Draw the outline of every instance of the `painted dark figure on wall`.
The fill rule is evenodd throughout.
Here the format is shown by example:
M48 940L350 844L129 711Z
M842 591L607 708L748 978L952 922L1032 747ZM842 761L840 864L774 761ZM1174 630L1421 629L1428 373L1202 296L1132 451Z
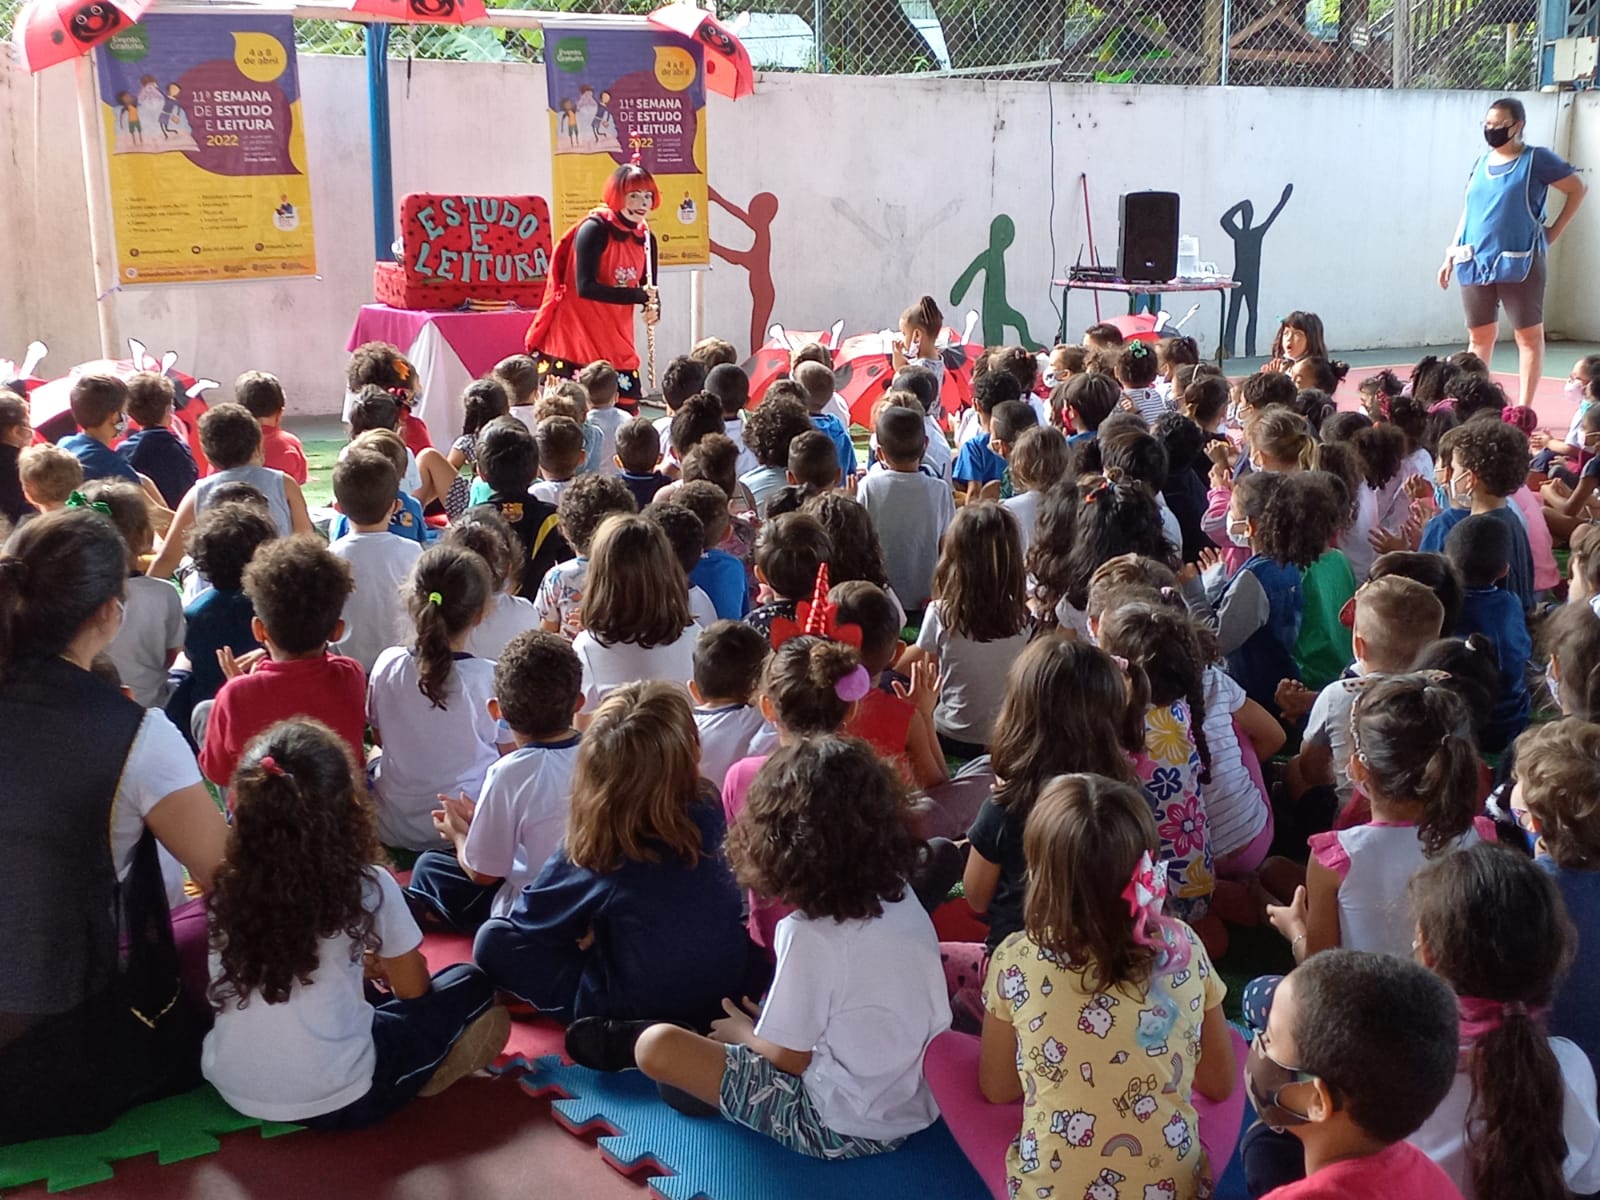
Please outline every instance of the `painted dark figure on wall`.
M779 208L778 198L770 192L757 192L749 202L748 209L743 209L725 199L713 188L709 188L709 199L747 227L753 236L750 247L744 250L731 249L712 240L710 248L713 254L745 270L748 275L751 298L750 351L753 355L764 343L775 302L775 288L771 268L771 227Z
M984 276L981 292L981 318L984 342L988 345L1001 345L1007 341L1006 329L1015 330L1018 342L1027 349L1038 350L1042 348L1031 336L1024 317L1007 298L1006 253L1015 240L1016 230L1013 218L1000 213L991 222L988 246L968 266L952 287L950 299L951 306L959 306L981 272Z
M1253 224L1254 208L1250 199L1243 200L1229 208L1221 217L1221 228L1234 241L1234 264L1232 276L1240 285L1230 293L1224 335L1224 346L1229 357L1238 354L1237 333L1241 307L1248 306L1249 312L1245 332L1243 355L1250 357L1256 354L1262 243L1265 235L1285 207L1293 191L1292 183L1286 185L1277 204L1261 224Z

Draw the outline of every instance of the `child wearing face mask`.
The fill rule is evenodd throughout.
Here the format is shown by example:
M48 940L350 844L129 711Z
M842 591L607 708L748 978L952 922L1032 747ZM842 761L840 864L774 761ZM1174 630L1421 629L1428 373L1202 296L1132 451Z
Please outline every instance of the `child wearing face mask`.
M1390 955L1333 949L1304 962L1278 984L1266 1023L1252 1044L1243 1070L1249 1097L1261 1120L1245 1134L1240 1147L1249 1195L1270 1200L1459 1200L1460 1193L1447 1175L1407 1139L1427 1120L1450 1090L1456 1072L1459 1029L1455 996L1438 977L1411 961Z
M1595 452L1583 442L1583 419L1600 398L1600 355L1588 355L1576 360L1563 389L1564 399L1574 406L1574 414L1565 438L1554 438L1547 430L1535 430L1530 436L1530 446L1535 452L1530 468L1529 485L1538 488L1548 478L1560 476L1570 483L1573 479L1572 467L1582 467ZM1565 459L1569 466L1562 466Z
M1594 457L1594 450L1600 446L1600 404L1588 408L1574 422L1580 433L1575 442L1587 459L1580 471L1574 487L1559 479L1552 479L1544 483L1540 489L1543 516L1552 536L1566 542L1577 528L1587 523L1595 507L1594 491L1600 478L1600 457ZM1594 386L1600 390L1600 380Z
M1534 605L1533 562L1528 534L1518 510L1506 500L1524 484L1528 460L1528 438L1519 428L1488 415L1471 419L1446 433L1439 441L1439 467L1450 508L1436 514L1425 524L1418 549L1429 552L1443 552L1449 529L1469 515L1487 514L1504 523L1511 532L1512 546L1506 587L1517 595L1527 613Z

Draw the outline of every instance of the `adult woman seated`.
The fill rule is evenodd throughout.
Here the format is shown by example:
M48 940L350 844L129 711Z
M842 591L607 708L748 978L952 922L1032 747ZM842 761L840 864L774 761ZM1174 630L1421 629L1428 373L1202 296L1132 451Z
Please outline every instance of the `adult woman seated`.
M223 856L227 825L203 786L192 752L160 710L144 710L89 671L94 660L122 626L127 550L109 518L87 507L36 517L12 534L0 556L0 842L7 862L0 881L0 1144L99 1128L136 1103L183 1091L199 1082L199 1048L209 1016L180 985L156 843L166 848L204 890Z

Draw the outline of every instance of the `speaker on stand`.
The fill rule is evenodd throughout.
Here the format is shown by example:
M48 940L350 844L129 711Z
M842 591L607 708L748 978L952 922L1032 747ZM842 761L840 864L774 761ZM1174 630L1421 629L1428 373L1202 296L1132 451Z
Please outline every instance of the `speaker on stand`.
M1118 277L1125 281L1165 283L1173 279L1177 274L1180 196L1174 192L1144 191L1122 194L1119 204Z

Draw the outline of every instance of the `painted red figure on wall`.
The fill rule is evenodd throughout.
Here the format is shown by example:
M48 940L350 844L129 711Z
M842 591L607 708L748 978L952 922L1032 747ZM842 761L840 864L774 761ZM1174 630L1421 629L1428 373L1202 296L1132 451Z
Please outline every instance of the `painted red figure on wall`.
M752 233L751 246L745 250L734 250L713 241L710 248L714 254L732 264L743 268L748 273L751 301L750 352L754 353L762 346L775 304L775 289L771 269L771 227L779 208L778 198L770 192L759 192L752 197L747 211L733 204L711 187L708 198L747 227Z

